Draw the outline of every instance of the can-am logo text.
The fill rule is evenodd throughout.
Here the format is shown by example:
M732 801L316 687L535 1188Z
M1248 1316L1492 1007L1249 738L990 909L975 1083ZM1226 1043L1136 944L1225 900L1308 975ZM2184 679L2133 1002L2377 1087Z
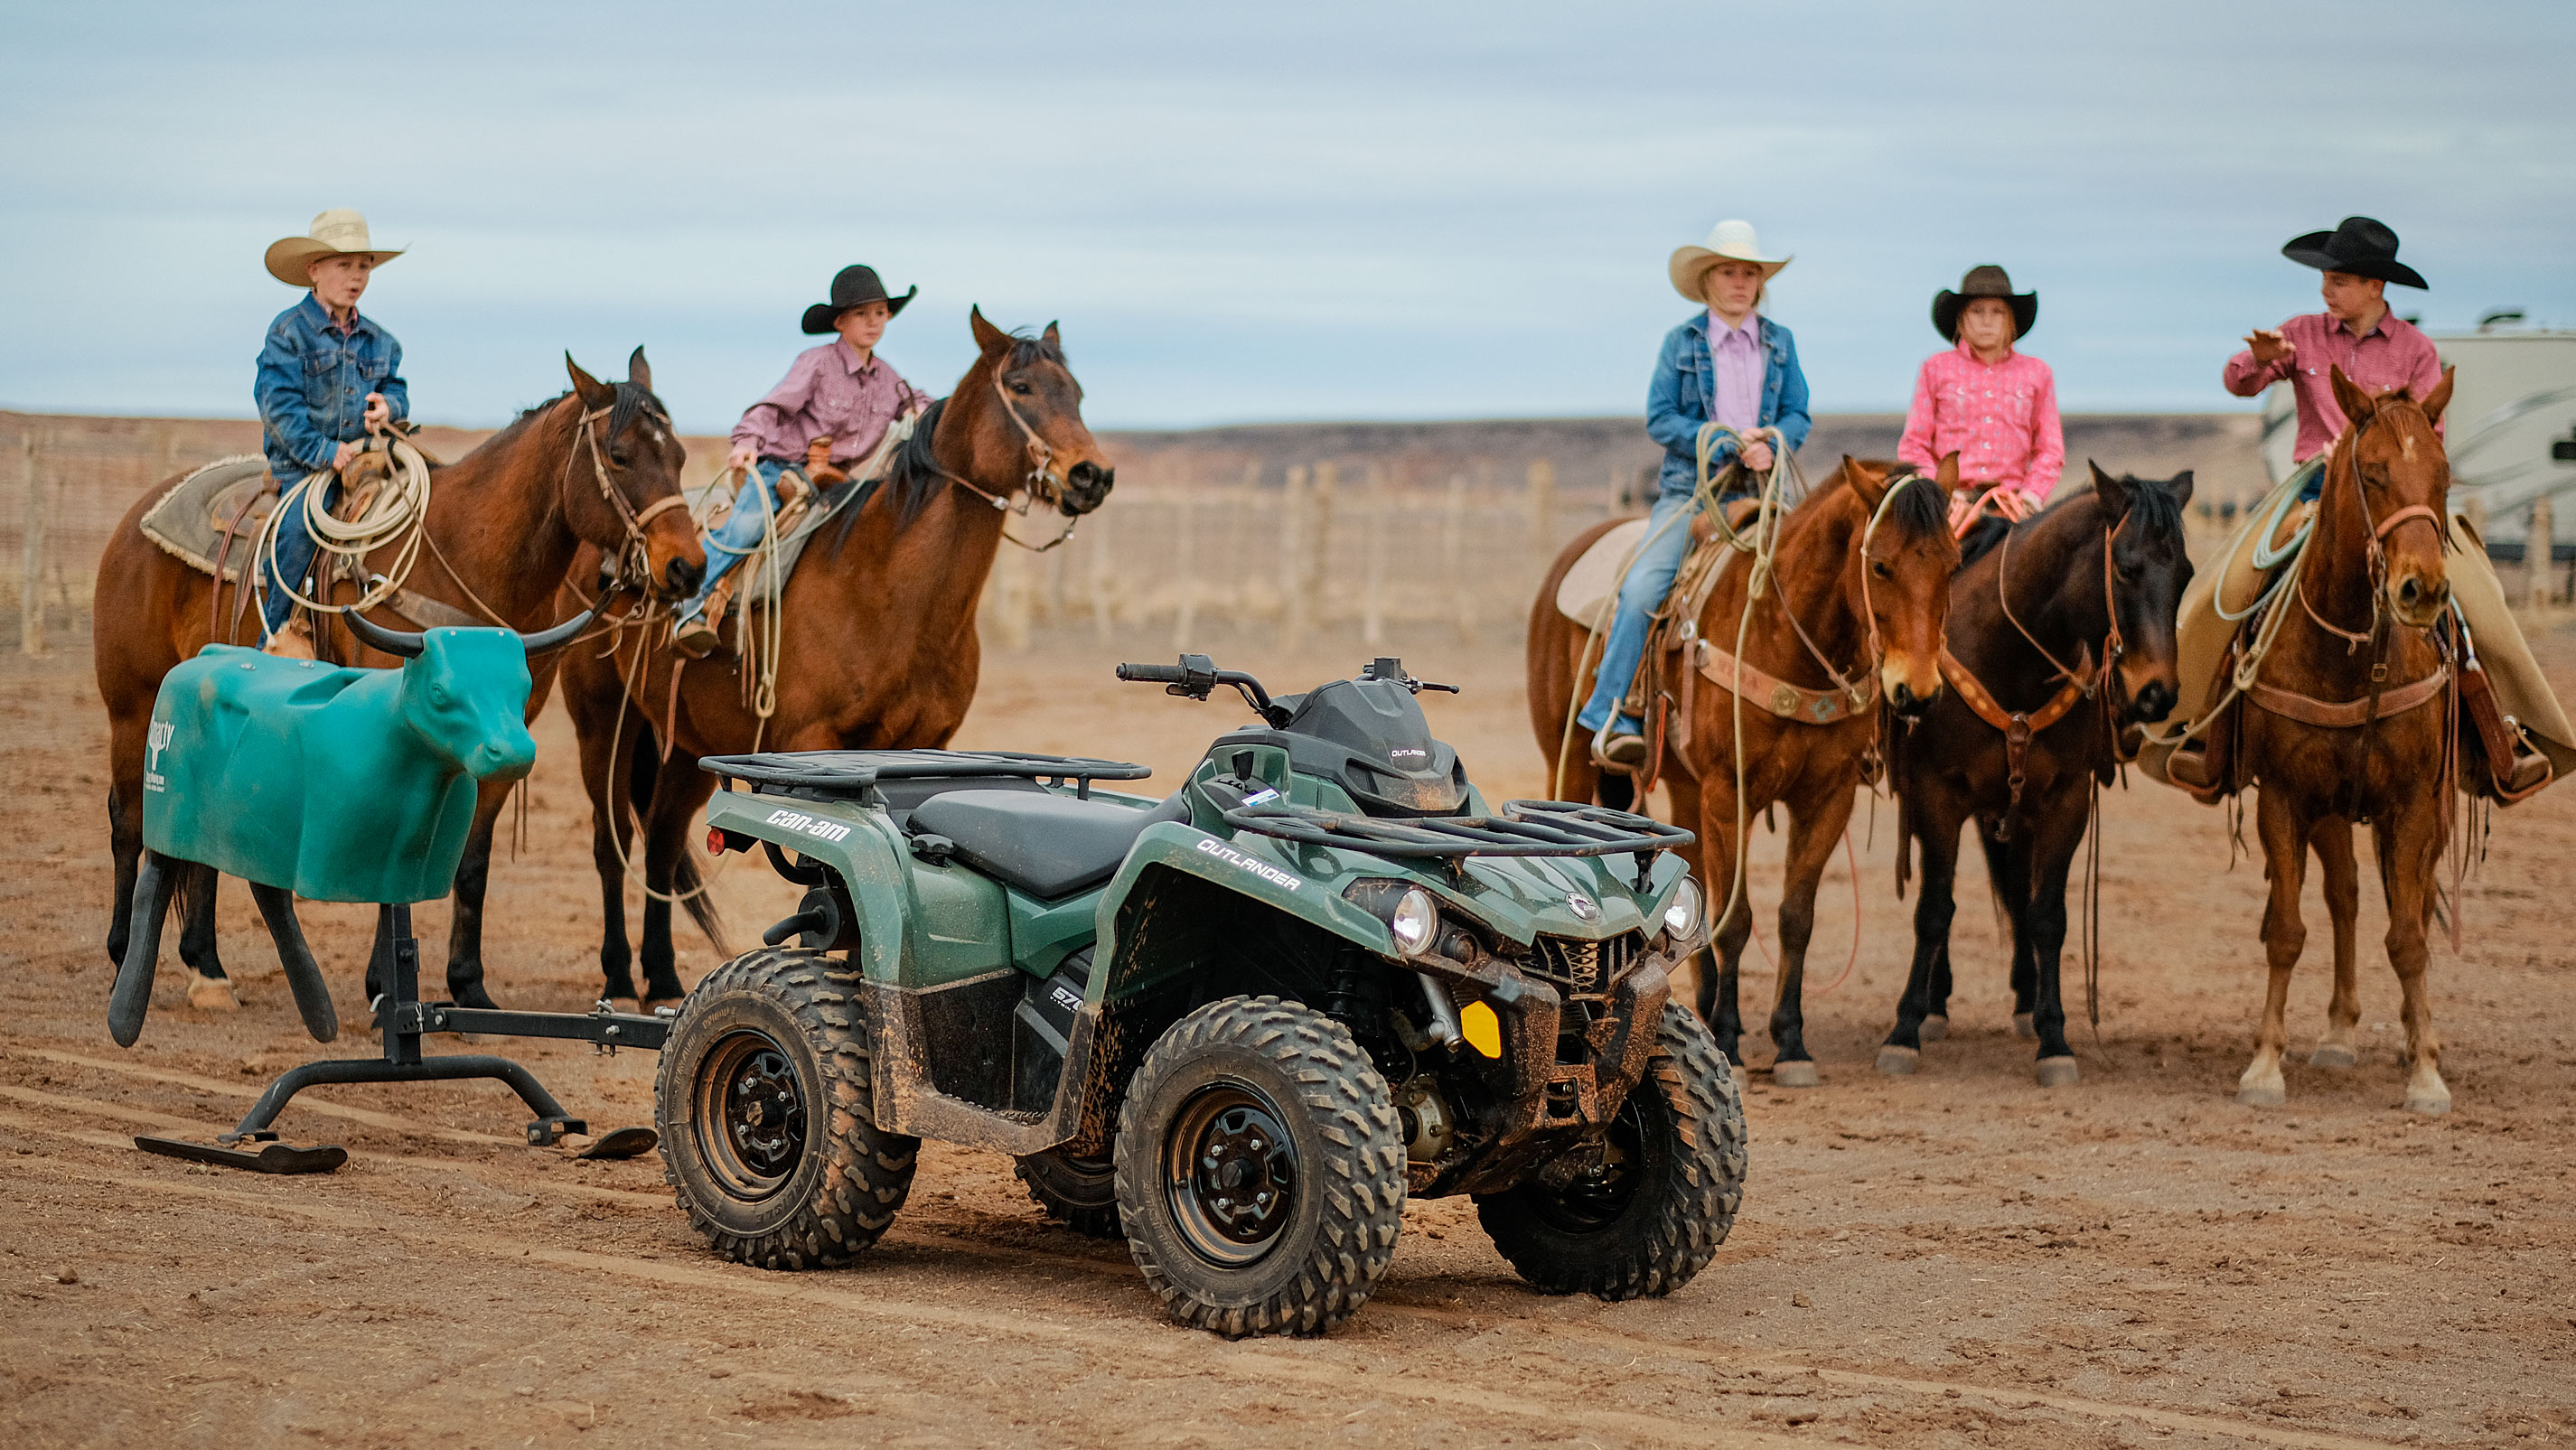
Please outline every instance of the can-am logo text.
M815 818L803 813L781 810L773 813L768 819L767 824L778 825L825 841L838 842L843 840L851 833L851 827L841 823Z

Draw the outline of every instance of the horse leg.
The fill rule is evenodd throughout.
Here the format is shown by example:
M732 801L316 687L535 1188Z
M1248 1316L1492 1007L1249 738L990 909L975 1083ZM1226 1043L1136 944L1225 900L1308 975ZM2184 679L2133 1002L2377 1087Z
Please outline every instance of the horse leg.
M1699 1005L1705 1020L1706 1008L1702 999L1711 993L1715 975L1714 956L1705 944L1676 969L1671 984L1675 1000ZM1671 796L1672 820L1680 824L1700 820L1700 795L1695 781L1684 773L1667 774L1666 783ZM1723 908L1723 899L1707 897L1708 877L1698 839L1677 852L1703 890L1706 918L1713 923L1714 913Z
M2428 794L2381 813L2372 824L2389 916L2386 946L2400 985L2411 1072L2405 1098L2406 1110L2427 1114L2448 1113L2452 1097L2438 1069L2441 1044L2433 1025L2425 977L2429 959L2427 933L2433 902L2433 884L2445 829L2440 798Z
M1906 989L1900 998L1896 1025L1884 1042L1877 1062L1881 1073L1910 1076L1918 1069L1921 1044L1934 1038L1922 1029L1937 1006L1946 1006L1947 947L1955 905L1954 893L1960 829L1965 813L1952 809L1932 815L1930 799L1919 799L1911 804L1914 838L1920 847L1916 905L1914 916L1915 945ZM1900 840L1900 852L1909 844Z
M189 1005L200 1010L222 1012L237 1011L240 1005L217 954L217 893L221 875L211 866L197 862L179 865L177 896L182 927L178 953L191 972L187 995Z
M1742 1028L1739 999L1740 958L1751 933L1750 901L1732 899L1737 846L1731 785L1712 785L1704 790L1699 841L1706 874L1701 878L1715 922L1710 945L1701 952L1700 1014L1731 1063L1741 1072L1744 1062L1740 1047Z
M672 906L684 903L713 944L715 940L714 918L700 898L705 885L691 852L689 824L712 790L713 780L696 768L695 758L682 753L665 763L643 820L646 894L640 957L645 976L642 1006L649 1012L655 1005L675 1005L688 995L676 972L676 955L672 932Z
M581 691L567 690L565 700L576 721L584 788L592 807L593 859L602 899L601 998L613 1000L636 1000L625 910L626 861L634 834L633 798L638 790L648 793L657 761L641 723L630 716L618 727L584 707L589 703Z
M2062 952L2067 930L2066 894L2071 866L2085 834L2088 813L2083 794L2070 788L2047 815L2034 823L2026 838L2015 842L2017 875L2030 885L2016 912L2017 957L2026 952L2031 961L2035 990L2031 1020L2038 1043L2035 1073L2042 1087L2072 1086L2080 1080L2080 1070L2065 1036L2066 1018L2061 987Z
M513 782L478 789L476 812L451 891L452 909L446 973L450 1000L461 1007L497 1008L486 987L482 955L483 917L498 817L508 800Z
M2023 922L2029 897L2027 860L2015 854L2017 844L2026 848L2031 823L2024 820L2017 841L1999 841L1988 834L1983 822L1979 824L1978 839L1998 917L1998 928L2010 936L2010 986L2014 996L2014 1033L2025 1041L2035 1039L2036 964Z
M2311 1066L2346 1069L2357 1065L2357 1026L2360 1013L2357 988L2357 921L2359 893L2352 827L2346 822L2334 820L2319 823L2309 838L2318 859L2322 887L2332 926L2335 977L2327 1030L2308 1060Z
M1792 820L1785 865L1784 893L1779 915L1781 961L1770 1028L1775 1047L1774 1086L1809 1087L1820 1085L1821 1077L1803 1040L1803 979L1806 953L1813 936L1815 900L1822 874L1850 816L1854 800L1848 786L1838 791L1829 787L1816 799L1792 802Z
M2297 819L2284 791L2258 790L2258 832L2265 854L2270 890L2262 931L2269 971L2267 994L2253 1059L2240 1078L2237 1101L2248 1106L2279 1106L2287 1100L2281 1060L2286 1042L2285 1007L2292 974L2304 946L2305 930L2300 904L2310 829ZM2341 824L2335 817L2318 824Z

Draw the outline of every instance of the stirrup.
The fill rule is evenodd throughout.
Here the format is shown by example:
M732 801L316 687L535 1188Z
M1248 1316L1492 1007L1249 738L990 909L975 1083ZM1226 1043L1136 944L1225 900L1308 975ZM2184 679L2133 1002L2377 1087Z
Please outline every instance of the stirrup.
M1641 733L1614 734L1620 718L1615 713L1593 737L1592 752L1595 763L1603 768L1627 772L1639 770L1647 763L1648 743Z
M722 645L722 637L719 623L709 618L706 609L697 614L673 621L671 639L674 649L691 659L704 659Z
M2518 799L2528 795L2550 781L2554 773L2554 766L2547 756L2523 744L2517 749L2507 771L2502 774L2501 784L2504 795Z

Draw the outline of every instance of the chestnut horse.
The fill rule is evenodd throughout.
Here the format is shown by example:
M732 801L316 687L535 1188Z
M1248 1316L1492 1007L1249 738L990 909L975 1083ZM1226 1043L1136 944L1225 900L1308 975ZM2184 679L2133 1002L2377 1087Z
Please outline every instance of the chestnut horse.
M580 736L584 781L594 808L594 855L603 894L603 996L635 998L623 897L629 844L641 816L646 893L641 948L647 1007L686 995L675 970L670 907L676 894L713 943L721 929L703 891L687 828L715 785L695 764L700 755L754 751L944 746L963 720L980 676L976 607L1011 515L996 505L1020 489L1074 519L1101 506L1115 477L1080 415L1081 394L1051 323L1040 338L1009 336L972 311L969 322L980 353L950 396L931 406L892 457L882 484L851 496L814 537L781 592L774 713L764 722L747 703L741 656L726 651L691 661L671 650L666 630L647 623L597 647L568 650L561 669L566 703Z
M2356 823L2370 825L2388 914L2386 949L2399 983L2411 1070L2404 1106L2435 1115L2450 1108L2425 982L2437 866L2448 837L2455 764L2446 753L2454 705L2445 647L2432 631L2450 611L2445 559L2450 469L2436 424L2452 395L2451 369L2424 400L2403 389L2367 396L2337 368L2329 378L2348 425L2329 450L2313 527L2287 608L2298 607L2275 638L2244 701L2238 766L2258 791L2257 820L2271 893L2262 926L2270 979L2254 1057L2240 1078L2238 1101L2260 1107L2284 1102L2285 997L2306 937L2299 905L2308 851L2317 853L2334 934L2335 977L2327 1031L2310 1061L2319 1066L2355 1066L2357 872L2351 834Z
M1911 848L1919 841L1923 879L1915 913L1915 952L1895 1025L1878 1054L1879 1071L1899 1076L1916 1072L1923 1042L1945 1034L1951 982L1949 942L1961 826L1973 816L1995 894L2012 926L2016 1029L2038 1039L2036 1078L2045 1086L2073 1085L2081 1075L2067 1043L2059 982L2070 868L2095 812L2095 781L2109 779L2124 758L2119 737L2131 725L2163 719L2177 698L2175 630L2179 599L2193 572L2185 551L2182 508L2193 490L2189 471L2163 482L2110 477L2095 466L2091 490L2073 492L2005 533L2001 543L1962 568L1952 585L1944 672L1951 688L1889 746L1891 779L1899 799L1899 883Z
M1715 652L1733 656L1774 683L1749 689L1742 705L1708 674L1667 684L1684 698L1661 765L1679 822L1698 831L1698 844L1685 853L1707 894L1716 954L1701 952L1697 1007L1730 1059L1741 1067L1738 968L1753 916L1739 886L1739 825L1779 801L1791 814L1785 891L1779 914L1780 976L1771 1020L1775 1083L1798 1088L1821 1080L1803 1040L1803 961L1812 934L1814 898L1830 851L1843 832L1881 736L1877 695L1909 713L1939 692L1938 655L1959 549L1947 526L1943 490L1930 478L1846 457L1838 470L1780 522L1768 586L1745 618L1750 561L1731 559L1697 616L1679 668ZM1575 755L1557 762L1567 713L1591 688L1586 631L1555 608L1559 583L1608 522L1570 542L1542 584L1527 633L1528 693L1535 731L1568 799L1597 799L1606 783L1578 736ZM1803 692L1807 709L1831 713L1825 724L1773 711L1781 685Z
M433 467L425 549L405 586L409 592L527 634L554 623L558 586L581 543L612 549L660 592L676 595L693 588L705 559L684 509L676 506L683 453L638 347L626 383L602 384L566 358L572 389L553 403L533 409L456 463ZM109 813L117 879L106 950L120 962L131 926L130 899L142 844L141 793L147 729L162 676L210 642L256 628L257 588L218 581L167 553L142 533L139 521L177 479L148 491L119 523L101 558L96 588L94 665L111 726ZM509 789L503 784L479 795L475 828L457 878L448 977L451 998L462 1005L492 1006L481 982L480 915L494 821ZM191 868L180 883L182 960L194 971L190 998L208 1006L232 1003L215 947L215 873ZM401 661L366 648L329 616L316 641L325 655L357 664L393 666ZM530 719L544 706L555 657L531 659ZM399 542L368 556L370 568L389 568ZM355 597L350 586L335 581L324 587L343 600Z

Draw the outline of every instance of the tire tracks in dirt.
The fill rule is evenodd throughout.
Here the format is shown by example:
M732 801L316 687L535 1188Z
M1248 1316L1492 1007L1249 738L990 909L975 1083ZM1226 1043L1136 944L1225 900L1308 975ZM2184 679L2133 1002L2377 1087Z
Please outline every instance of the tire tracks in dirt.
M1732 1376L1806 1379L1851 1390L1957 1402L1969 1398L2003 1411L2039 1409L2300 1450L2390 1450L2395 1442L2253 1422L2179 1409L2104 1401L2045 1390L2004 1389L1957 1381L1898 1376L1815 1363L1793 1353L1739 1358L1690 1344L1588 1325L1437 1307L1380 1295L1364 1312L1458 1331L1525 1323L1541 1335L1639 1355L1680 1358ZM708 1289L807 1303L899 1323L1035 1339L1082 1351L1097 1342L1091 1324L883 1297L773 1274L750 1280L733 1267L687 1265L529 1243L527 1257L570 1271L607 1273L673 1288ZM1704 1441L1714 1426L1631 1412L1535 1400L1484 1387L1410 1377L1393 1386L1371 1375L1371 1392L1457 1410L1474 1409L1557 1424L1577 1421L1610 1433L1661 1440ZM942 1230L903 1225L901 1219L886 1241L938 1247L970 1259L1071 1268L1106 1280L1121 1278L1123 1265L1097 1257L995 1245ZM373 1232L389 1225L354 1211L194 1184L174 1185L116 1175L78 1173L77 1180L130 1189L175 1191ZM375 1156L413 1166L456 1171L517 1191L671 1207L666 1195L529 1179L503 1166L370 1151ZM184 1132L204 1126L120 1104L103 1104L1 1084L0 1097L57 1111L86 1112ZM1243 1347L1228 1347L1226 1363L1298 1383L1349 1389L1345 1370ZM59 1063L232 1096L255 1097L258 1090L186 1073L136 1067L49 1050L21 1049ZM392 1114L345 1108L340 1115L386 1130L516 1146L515 1140L434 1127ZM472 1254L489 1254L489 1241L420 1225L397 1207L380 1210L415 1237ZM127 1140L36 1123L0 1111L0 1123L110 1149L128 1147ZM1748 1443L1791 1444L1795 1438L1729 1428L1728 1435ZM1135 1348L1170 1362L1180 1354L1174 1346L1138 1344ZM1769 1384L1763 1393L1796 1393L1795 1386Z

